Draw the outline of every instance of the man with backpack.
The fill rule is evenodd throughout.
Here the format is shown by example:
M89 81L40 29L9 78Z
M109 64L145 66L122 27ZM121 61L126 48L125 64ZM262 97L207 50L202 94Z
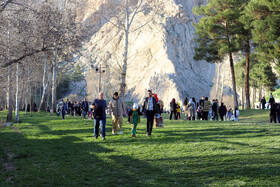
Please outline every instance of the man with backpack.
M95 139L97 139L99 135L99 125L101 128L101 136L102 140L105 140L106 132L106 127L105 129L106 121L106 114L105 110L107 107L106 100L102 99L104 98L104 93L102 92L99 93L99 98L94 100L92 103L93 114L94 118L94 133Z

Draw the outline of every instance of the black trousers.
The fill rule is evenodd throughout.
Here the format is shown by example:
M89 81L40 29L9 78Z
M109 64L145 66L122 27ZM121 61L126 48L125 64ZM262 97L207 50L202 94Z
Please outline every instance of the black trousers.
M224 121L224 115L222 115L220 114L221 121Z
M270 123L275 122L273 123L277 123L276 120L276 115L270 115Z
M146 112L147 122L147 134L150 135L151 135L154 121L155 111L151 111L147 110Z
M213 121L216 120L218 121L218 112L217 111L213 111L213 115L212 119Z
M172 116L174 113L174 120L177 120L178 119L177 116L178 118L177 113L176 111L171 111L170 116L170 118L168 119L172 120Z
M201 119L206 120L208 120L208 113L210 112L206 111L208 112L203 111L203 118Z

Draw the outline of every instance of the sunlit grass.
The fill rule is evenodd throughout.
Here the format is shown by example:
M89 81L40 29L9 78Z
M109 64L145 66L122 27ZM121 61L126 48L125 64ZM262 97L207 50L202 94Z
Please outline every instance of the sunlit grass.
M165 128L153 128L152 137L146 137L146 120L142 119L135 138L130 137L130 125L124 122L124 135L111 136L111 119L107 119L107 136L105 141L93 139L93 121L68 116L63 122L60 117L44 113L29 115L20 115L22 123L15 124L13 128L8 127L0 129L1 147L0 151L1 165L0 185L5 186L9 185L24 186L141 186L168 186L172 185L189 186L203 186L207 185L230 186L278 186L280 182L280 160L279 156L280 148L280 125L268 123L269 117L269 111L254 110L242 111L239 123L227 122L197 121L193 122L165 120Z

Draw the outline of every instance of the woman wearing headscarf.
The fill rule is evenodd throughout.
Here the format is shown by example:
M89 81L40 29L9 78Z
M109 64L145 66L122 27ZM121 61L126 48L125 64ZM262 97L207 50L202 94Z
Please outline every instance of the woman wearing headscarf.
M177 120L177 106L175 98L174 97L170 103L170 118L168 119L172 120L172 116L174 113L174 119Z
M190 120L195 120L195 110L196 112L195 103L193 101L192 97L189 101L188 106L187 104L187 108L188 112L187 110L188 120L192 121Z
M187 106L189 101L187 97L184 99L183 106L183 107L185 114L185 120L188 120L188 114L187 116L188 112Z

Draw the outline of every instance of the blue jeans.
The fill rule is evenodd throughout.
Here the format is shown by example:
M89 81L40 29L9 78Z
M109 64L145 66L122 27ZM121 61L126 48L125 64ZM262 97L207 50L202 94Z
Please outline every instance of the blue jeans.
M105 129L106 121L106 117L105 117L98 119L94 119L94 136L97 137L99 136L99 126L101 126L101 136L104 137L106 136L106 127Z

